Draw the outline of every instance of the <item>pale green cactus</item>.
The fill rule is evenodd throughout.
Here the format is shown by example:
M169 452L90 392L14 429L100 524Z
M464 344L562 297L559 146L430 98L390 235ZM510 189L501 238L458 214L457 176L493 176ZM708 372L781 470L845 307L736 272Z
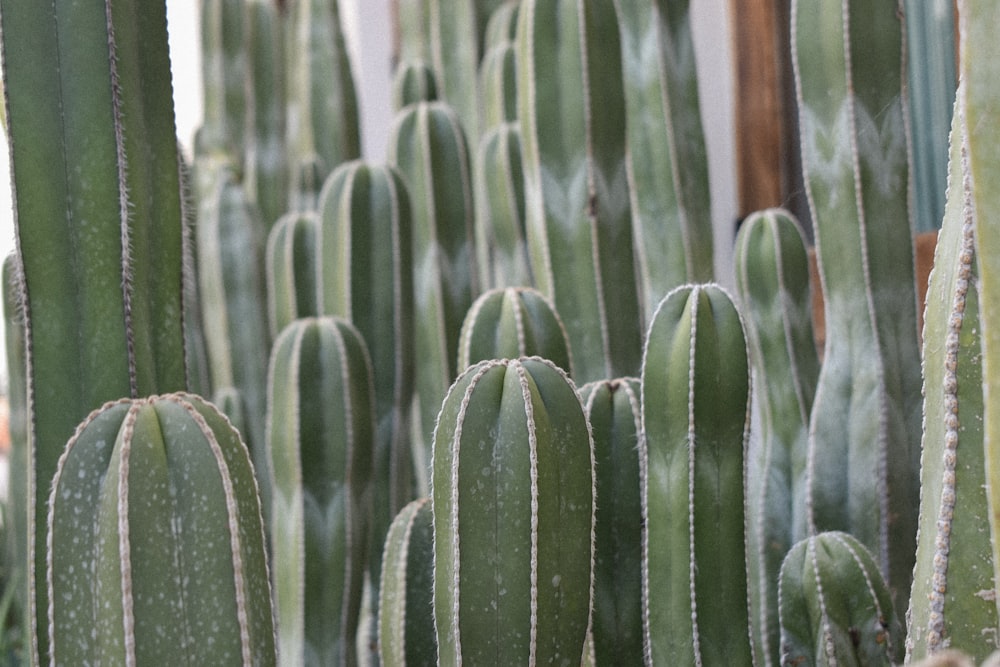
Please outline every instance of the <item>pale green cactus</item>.
M748 595L745 508L745 461L750 419L750 372L745 334L737 309L726 292L714 284L677 287L661 301L649 329L642 369L642 428L646 442L646 463L642 478L642 513L646 532L643 547L643 618L647 664L702 665L752 665Z
M520 5L520 0L505 0L494 8L488 17L486 28L483 39L483 48L484 54L499 45L516 40L517 28Z
M48 549L47 578L52 594L48 608L51 664L156 664L168 657L189 664L269 665L275 662L275 642L265 544L257 485L247 450L224 416L201 398L186 393L112 402L91 414L71 438L57 468L48 505Z
M484 132L505 123L517 121L517 94L516 51L515 44L513 40L495 46L485 53L479 67L479 86L482 111Z
M198 133L199 152L222 153L234 160L242 168L245 149L247 110L247 91L246 82L250 69L244 37L246 33L246 17L243 0L203 0L200 4L200 19L202 62L202 81L204 112L204 121Z
M518 360L489 360L468 368L456 381L443 402L434 441L432 510L434 517L434 612L440 665L581 664L591 616L594 527L594 477L593 444L580 399L567 375L549 362L535 357Z
M268 317L270 337L274 339L288 325L294 320L317 315L317 278L318 274L316 240L320 218L314 211L285 213L273 226L268 236L264 259Z
M422 60L411 60L400 63L396 69L393 77L392 102L393 109L398 112L407 106L419 102L430 102L438 99L438 84L434 73L430 66Z
M477 74L480 58L478 0L426 0L427 5L429 60L438 81L440 97L453 108L461 119L461 123L470 138L478 137L480 132L479 103Z
M275 341L269 367L267 453L273 476L273 507L271 526L276 619L280 660L285 665L320 664L357 665L356 640L365 572L371 511L371 480L375 430L374 389L369 353L357 329L343 318L320 317L295 320Z

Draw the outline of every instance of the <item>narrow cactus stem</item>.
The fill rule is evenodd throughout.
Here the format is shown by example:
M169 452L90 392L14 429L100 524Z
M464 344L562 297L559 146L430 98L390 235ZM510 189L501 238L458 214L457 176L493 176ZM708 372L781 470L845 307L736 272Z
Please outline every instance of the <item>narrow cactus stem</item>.
M45 502L58 457L79 422L106 401L125 396L186 388L183 324L181 214L178 158L171 91L164 2L118 2L84 7L73 4L3 1L0 6L7 133L10 145L18 247L24 273L22 301L27 335L29 396L32 450L29 489L31 618L32 641L26 652L34 665L46 656Z
M300 169L304 165L315 164L318 174L317 191L327 176L340 164L360 157L360 137L358 104L350 60L341 27L338 0L296 0L291 7L290 26L293 36L288 41L288 144L292 169Z
M484 55L496 46L516 40L520 4L520 0L503 0L489 15L483 39L483 49Z
M750 382L746 340L740 317L729 295L715 284L678 287L661 301L648 332L642 375L642 427L648 452L642 478L642 514L646 530L643 548L643 617L647 665L663 664L706 665L753 665L750 637L745 512L745 453L749 434Z
M549 360L572 376L572 362L566 331L551 302L539 292L531 288L496 288L481 295L472 305L463 324L459 342L458 367L463 370L478 362L493 359L539 356Z
M817 252L825 306L825 348L810 425L809 501L816 530L842 530L855 536L875 554L892 591L898 615L904 614L913 570L919 498L919 471L921 412L919 349L910 198L909 152L905 91L903 19L899 3L864 0L797 0L792 4L793 58L802 140L802 157L806 188L816 234Z
M515 42L512 40L494 47L485 53L479 67L479 85L483 119L484 132L496 127L504 123L517 121L517 86L516 53Z
M476 190L477 258L483 287L532 286L534 281L526 238L524 183L520 133L515 123L504 123L487 132L481 140L476 157Z
M748 535L752 614L758 665L779 664L779 636L777 598L777 583L782 561L791 546L809 534L806 495L806 469L809 419L820 366L813 334L809 266L804 237L797 221L788 211L773 209L752 214L744 221L735 244L736 282L745 321L754 381L755 420L748 460Z
M489 360L468 368L453 385L443 403L435 435L432 504L434 519L434 611L440 664L508 665L513 664L580 664L589 628L593 581L594 481L593 443L578 395L567 375L547 361L535 357L518 360Z
M396 0L397 18L399 29L398 62L420 61L431 62L431 52L429 42L429 0Z
M53 594L48 608L51 664L151 664L168 655L191 664L271 664L276 658L263 528L255 477L245 446L222 414L199 397L182 393L110 403L90 415L69 441L54 477L48 516L48 581Z
M479 41L477 0L427 0L429 61L433 68L440 86L441 98L454 108L470 138L477 138L480 132L479 103L477 74L481 53Z
M427 614L433 603L433 516L429 497L425 497L411 502L401 510L390 526L385 543L378 609L379 619L378 645L380 662L385 665L433 665L438 663L433 614Z
M316 248L319 218L315 212L291 213L282 216L270 231L265 252L265 270L269 328L271 339L276 338L281 331L294 320L317 315L317 252Z
M645 457L645 442L641 435L640 382L635 377L586 384L579 390L594 437L597 505L595 523L595 582L592 631L593 641L593 664L643 665L642 574L642 534L641 471Z
M637 265L646 321L665 294L675 287L690 282L706 282L713 278L713 245L707 152L702 128L695 59L688 0L615 0L621 32L623 75L627 114L630 196Z
M429 102L438 100L438 86L435 74L430 66L424 60L412 60L403 62L397 67L393 78L392 101L393 108L397 113L411 104L419 102Z
M552 299L568 329L578 381L584 382L636 374L641 361L642 327L635 277L626 158L625 109L617 20L611 0L528 0L521 3L518 36L518 99L524 161L527 234L536 286Z
M248 50L245 43L246 19L243 0L204 0L200 5L200 15L204 122L199 131L198 141L202 151L223 153L242 166L245 145L247 113L247 76L250 71Z
M831 531L817 534L800 541L789 551L781 570L779 590L783 665L810 665L829 667L840 665L882 665L886 667L899 663L903 656L902 628L895 612L891 594L872 554L856 539L845 533Z
M276 617L281 664L296 665L317 661L322 664L357 665L356 638L362 597L371 511L371 478L375 431L374 388L369 354L358 330L342 318L321 317L296 320L276 339L269 364L267 454L273 477L273 509L271 521Z
M994 650L999 630L992 562L993 550L990 534L982 529L991 520L987 494L983 421L983 388L981 330L973 209L966 176L968 164L965 149L965 116L959 107L953 119L949 183L944 216L928 290L924 330L924 432L921 474L921 503L914 578L907 617L906 662L940 652L947 647L959 649L982 661Z
M459 372L455 367L461 326L466 313L479 291L478 271L475 258L473 182L468 148L459 117L445 102L411 104L398 115L393 125L389 160L401 173L411 197L413 221L412 235L415 306L414 354L416 361L416 390L418 399L413 425L415 455L423 459L415 461L419 493L426 495L428 488L424 473L429 470L432 429L444 395Z
M965 187L970 189L979 276L979 293L983 374L984 427L986 482L990 511L995 589L1000 578L1000 450L1000 349L1000 257L1000 232L996 223L1000 209L1000 190L994 185L995 175L1000 172L1000 128L990 121L1000 111L1000 96L996 84L1000 59L997 55L998 44L990 35L989 26L1000 20L1000 6L979 0L962 0L958 3L961 41L961 86L958 102L966 119L965 158L968 162Z

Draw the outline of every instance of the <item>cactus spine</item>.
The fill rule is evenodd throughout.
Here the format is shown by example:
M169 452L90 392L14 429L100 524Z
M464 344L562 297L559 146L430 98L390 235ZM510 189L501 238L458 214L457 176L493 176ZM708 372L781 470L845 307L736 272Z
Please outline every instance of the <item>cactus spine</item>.
M49 634L52 664L152 664L168 655L192 664L269 664L275 660L274 632L261 513L252 465L238 434L212 405L193 395L173 394L109 403L89 416L70 440L60 460L49 501L48 530Z
M3 0L0 5L7 134L10 145L17 234L24 278L22 298L29 355L28 378L32 450L29 486L29 572L32 642L27 653L36 665L46 654L45 505L58 457L77 424L106 400L186 388L183 325L181 215L178 156L173 115L164 2L121 2L82 6L74 3L31 3Z
M633 232L645 315L647 322L663 296L679 284L710 281L713 275L713 246L707 156L702 128L688 0L615 0L621 31L623 73L627 113L629 172Z
M288 212L279 218L268 235L265 256L265 270L269 328L271 339L276 338L284 328L294 320L317 315L317 259L316 240L319 223L318 215L314 212Z
M865 0L797 0L792 4L793 56L801 131L803 171L816 234L818 260L825 299L825 352L810 423L809 501L816 530L842 530L853 534L873 552L893 593L897 614L904 614L913 569L919 496L919 454L921 418L920 373L912 231L909 192L910 179L903 69L904 44L900 3Z
M611 0L527 0L520 5L518 40L518 100L524 160L527 234L536 286L553 301L567 327L579 383L636 374L640 364L642 328L635 276L626 159L625 106L621 80L621 59L617 21Z
M783 665L835 666L840 665L890 665L899 663L902 657L902 629L888 588L871 553L856 539L845 533L831 531L818 534L800 541L789 551L781 570L779 589Z
M489 360L468 368L452 386L443 402L434 441L432 509L434 516L434 608L440 664L580 664L589 625L592 586L594 486L593 445L580 400L567 375L549 362L535 357L518 360Z
M433 526L430 499L426 497L410 502L394 519L387 534L383 556L379 607L379 631L378 640L380 661L386 665L437 665L437 651L433 615L428 613L433 603Z
M974 227L966 170L964 113L958 108L952 130L949 188L928 294L924 333L924 432L921 474L921 505L914 579L907 619L907 659L922 658L949 647L962 650L983 661L994 649L999 626L996 603L983 592L994 590L991 538L983 528L989 522L982 420L983 408L982 361Z
M743 222L735 243L736 283L744 314L754 379L755 433L748 454L748 534L752 616L758 664L779 664L779 641L777 585L782 561L791 546L809 534L806 493L806 470L809 417L820 367L813 333L808 260L804 238L797 221L787 211L773 209L752 214Z
M642 426L647 446L647 460L642 481L642 514L645 524L643 595L646 664L752 665L748 611L747 552L745 542L745 454L749 429L750 383L746 341L739 315L729 296L717 285L677 287L661 301L648 332L642 375Z
M594 438L597 504L595 524L595 583L592 625L595 665L643 665L642 568L642 528L641 471L645 457L645 443L641 435L640 383L635 377L586 384L580 390L585 410Z
M286 328L275 342L269 367L268 426L267 450L273 477L272 547L274 556L275 604L280 654L283 664L357 664L355 645L364 579L371 508L372 453L374 442L374 388L369 353L357 329L341 318L301 318Z

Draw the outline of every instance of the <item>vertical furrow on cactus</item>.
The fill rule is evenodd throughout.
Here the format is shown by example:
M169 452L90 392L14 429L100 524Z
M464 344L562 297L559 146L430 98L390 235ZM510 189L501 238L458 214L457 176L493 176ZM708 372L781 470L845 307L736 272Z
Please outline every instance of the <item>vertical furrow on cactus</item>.
M787 211L773 209L749 215L740 229L735 245L736 283L744 313L754 381L755 423L748 458L748 535L752 614L758 664L779 664L779 646L777 583L782 561L791 546L808 535L806 488L806 468L809 418L820 366L813 335L808 260L804 237L797 221Z
M521 4L517 43L519 120L521 125L524 163L527 236L537 288L551 298L567 326L579 382L636 374L640 362L642 325L635 279L625 145L625 107L621 79L621 59L617 22L612 1L530 0ZM609 304L613 304L614 316L610 317Z
M343 162L360 157L359 111L351 65L342 30L337 0L298 0L291 5L290 26L292 38L288 40L288 143L292 173L297 180L308 182L310 172L316 171L315 189L317 193L328 174Z
M443 404L435 436L432 507L434 515L434 613L441 664L574 664L582 659L589 623L593 581L594 480L592 440L580 400L566 374L547 361L535 357L518 360L487 360L467 369L454 384Z
M964 83L958 98L966 119L968 133L964 143L968 161L967 176L975 227L976 251L979 273L980 320L982 325L984 426L988 498L991 510L990 517L993 549L994 587L1000 579L1000 459L1000 415L997 398L1000 393L1000 309L1000 236L996 223L1000 209L1000 192L994 184L1000 169L996 147L1000 146L1000 130L991 120L1000 108L1000 95L996 86L998 62L996 41L988 27L1000 19L1000 7L980 0L961 0L958 4L959 10L961 46L961 79Z
M461 324L479 289L475 253L473 185L467 144L458 116L443 101L410 105L395 118L390 146L390 161L401 173L411 197L413 221L412 238L415 306L414 341L416 404L413 427L415 455L424 459L414 461L420 492L427 492L427 480L422 476L429 470L432 429L444 395L458 373L455 367Z
M388 531L382 562L383 566L379 596L379 656L383 665L437 665L437 649L435 641L434 618L428 611L433 609L433 516L429 497L411 501L395 518Z
M400 63L397 67L393 77L393 85L392 92L393 108L397 113L411 104L419 102L429 102L438 100L438 86L435 74L429 65L424 60L411 60Z
M279 218L268 235L265 256L265 270L269 328L271 339L275 338L289 324L296 319L318 315L317 300L317 253L316 248L319 219L315 212L289 212Z
M701 121L694 48L691 33L688 0L615 0L620 25L628 136L628 158L633 232L646 321L665 294L678 285L713 279L713 246L707 156Z
M825 300L825 351L810 426L810 505L816 529L849 531L875 553L892 590L898 615L903 613L912 575L918 496L921 397L910 194L909 151L903 67L905 47L899 3L862 0L798 0L792 4L793 55L806 190L815 227L819 266Z
M48 577L53 594L49 608L53 664L117 663L145 664L171 654L186 662L255 664L274 661L274 639L263 532L256 482L245 448L224 417L200 397L177 394L108 404L83 422L62 456L50 499Z
M949 182L943 223L936 248L935 263L929 284L924 333L924 431L921 473L921 504L914 579L907 618L906 661L922 658L950 647L962 650L981 661L993 651L999 624L996 605L984 592L994 590L991 536L981 528L989 521L982 421L983 404L981 344L974 222L966 171L964 111L958 107L953 120Z
M716 284L678 287L661 301L648 332L642 375L642 428L647 444L647 460L642 482L642 513L645 523L643 579L643 615L647 665L668 661L683 664L753 664L749 618L745 510L745 453L749 431L750 383L746 340L740 317L730 297Z
M641 434L640 382L635 377L586 384L579 390L594 437L597 505L595 516L595 583L592 630L594 655L593 664L640 665L643 661L642 588L642 516L640 470L645 454L645 444Z

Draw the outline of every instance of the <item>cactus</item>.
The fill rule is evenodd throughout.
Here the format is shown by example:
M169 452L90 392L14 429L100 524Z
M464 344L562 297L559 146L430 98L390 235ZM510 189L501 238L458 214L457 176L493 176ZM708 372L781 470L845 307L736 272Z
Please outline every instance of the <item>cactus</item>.
M745 320L754 380L756 418L748 458L748 502L747 507L751 600L757 664L779 664L779 642L777 584L782 561L792 545L809 535L806 494L806 470L809 418L820 368L812 326L809 268L804 236L796 219L785 210L773 209L752 214L744 221L735 243L736 282Z
M413 258L415 309L414 354L417 361L416 374L417 407L414 412L415 462L421 495L426 495L427 483L423 475L429 468L432 429L444 395L459 372L455 367L461 324L479 289L475 254L473 185L467 145L458 116L443 101L411 105L398 114L393 125L389 161L400 170L411 197L413 218Z
M296 320L283 331L274 344L269 365L267 454L273 475L273 509L271 527L279 651L283 664L357 664L355 645L363 587L371 509L372 452L375 434L374 392L370 356L358 330L342 318L321 317Z
M430 63L431 55L429 43L429 0L396 0L398 29L399 34L398 47L398 62L421 61Z
M204 122L198 133L199 152L220 153L230 157L242 170L245 145L248 104L246 80L250 70L244 37L246 33L244 2L240 0L203 0L200 6Z
M830 531L811 536L797 543L789 552L781 569L779 588L782 652L782 664L826 666L846 665L897 665L903 657L902 629L888 588L871 553L856 539L845 533Z
M245 401L248 424L244 436L261 479L267 479L267 463L264 454L264 426L267 361L270 343L266 311L266 292L263 274L263 226L243 189L230 172L224 169L218 173L215 191L200 203L197 229L199 281L203 323L213 385L217 389L236 387ZM269 513L269 487L262 485L264 512Z
M565 329L553 306L542 294L531 288L497 288L481 295L470 308L462 327L459 343L458 368L463 369L478 362L493 359L538 356L546 358L572 376L572 362Z
M499 45L516 40L520 4L520 0L503 0L488 16L486 28L483 38L483 48L484 54L489 52L493 48Z
M145 399L123 400L106 404L83 421L60 459L49 501L48 528L49 635L52 664L155 664L168 656L192 664L271 664L276 658L263 528L253 468L238 434L214 407L194 395L172 394Z
M898 3L866 0L797 0L792 4L793 58L801 132L803 171L815 230L819 268L825 301L825 349L810 423L809 500L815 529L848 531L873 551L892 592L898 616L905 612L914 562L917 523L921 413L921 382L909 186L910 176L904 92L902 13Z
M397 67L393 77L392 104L393 108L397 113L411 104L419 102L430 102L438 99L438 86L434 72L424 60L410 60L402 63Z
M427 0L429 60L440 86L441 98L453 108L461 119L461 123L470 138L478 137L480 132L479 103L477 75L481 52L479 41L479 18L477 4L480 0Z
M518 99L524 162L527 236L536 286L553 301L566 325L574 355L576 378L580 383L636 374L640 365L642 328L634 267L626 157L625 110L617 20L611 0L594 0L584 3L568 0L527 0L521 3L517 43Z
M645 443L641 436L640 382L635 377L585 384L580 391L594 440L597 502L595 530L595 581L592 630L594 654L593 665L643 665L642 541L641 471L645 457Z
M379 596L379 627L378 644L381 663L387 665L437 665L437 651L433 615L428 613L433 603L433 529L430 499L426 497L410 502L393 520L386 538Z
M566 374L545 359L527 358L521 360L485 361L467 369L452 386L443 402L434 439L432 502L434 530L434 611L440 664L510 665L515 664L580 664L589 626L592 591L594 484L593 443L578 395Z
M711 281L713 274L713 246L707 156L701 122L694 49L692 42L688 0L615 0L621 32L622 56L628 132L628 161L633 232L646 321L666 293L684 283Z
M479 84L484 130L494 128L504 123L517 121L517 90L516 49L513 40L494 46L485 54L479 68Z
M121 397L185 389L186 382L183 331L181 204L164 1L140 4L126 1L101 6L4 0L0 4L7 133L10 146L18 246L23 269L22 303L29 355L28 378L32 452L29 485L29 558L33 564L26 579L30 591L32 641L28 658L37 664L46 653L45 502L58 457L77 424L102 403Z
M727 293L714 284L677 287L661 301L649 329L642 369L642 426L647 448L647 461L642 480L642 513L646 530L643 552L643 618L648 664L752 665L748 611L747 551L745 541L745 454L749 430L750 384L746 339L739 314Z
M317 315L317 259L316 240L319 224L319 216L314 212L290 212L282 216L268 234L265 256L266 288L270 337L274 339L288 324L297 319Z
M974 222L965 177L965 116L959 108L953 123L948 197L928 292L924 331L924 431L921 473L921 504L914 579L907 619L906 660L925 657L949 647L962 650L983 661L994 649L999 626L996 603L983 591L994 591L991 538L983 528L989 521L983 439L983 386Z
M297 192L312 187L317 193L328 175L341 163L360 157L360 135L358 106L350 60L341 28L338 0L296 0L291 6L289 20L292 33L287 42L289 50L287 80L288 109L287 128L293 182L291 196L294 201ZM291 210L298 208L293 200Z

